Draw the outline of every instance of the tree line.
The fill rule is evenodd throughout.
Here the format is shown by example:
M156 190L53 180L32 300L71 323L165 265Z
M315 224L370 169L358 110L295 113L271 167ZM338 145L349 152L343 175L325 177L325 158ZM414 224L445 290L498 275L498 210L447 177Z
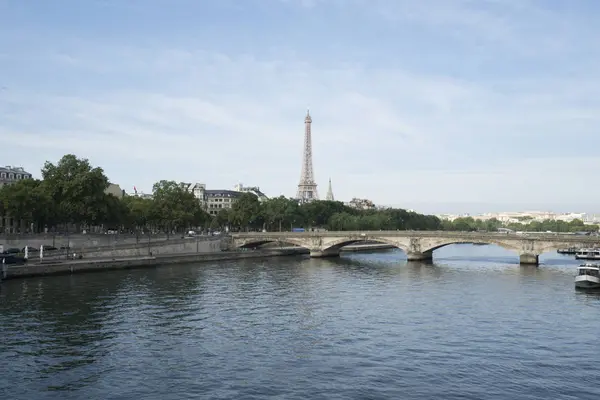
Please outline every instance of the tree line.
M261 201L252 193L242 193L229 209L224 207L216 216L209 215L200 201L191 193L174 181L160 181L154 184L152 198L125 195L121 198L106 192L109 182L102 168L92 166L89 161L70 154L61 158L56 164L47 161L41 170L42 179L24 179L0 188L0 215L8 215L20 223L23 231L78 231L95 227L128 232L173 232L182 233L190 229L215 230L227 228L234 231L262 230L273 231L288 231L294 228L340 230L413 230L494 231L503 226L498 220L479 221L472 218L459 218L453 221L441 220L437 217L397 208L360 210L336 201L317 201L301 204L296 200L282 196ZM577 220L570 223L555 221L505 226L514 230L568 232L598 230Z
M580 219L575 219L569 222L558 220L554 220L534 221L527 217L520 218L522 222L513 222L504 224L496 218L492 218L487 220L480 220L469 217L463 217L452 220L454 221L442 220L442 230L463 231L496 231L500 228L505 228L510 229L516 232L520 231L525 232L553 232L562 233L585 232L597 232L599 228L598 225L586 224Z
M281 196L261 201L251 193L242 193L229 209L224 207L216 216L209 215L199 200L191 193L174 181L161 181L154 184L152 198L125 195L118 197L106 192L109 181L102 168L93 166L87 160L68 153L56 163L46 162L41 171L42 179L24 179L0 188L0 215L8 215L18 222L22 232L69 231L77 232L94 227L130 232L184 232L190 229L218 230L226 227L234 231L259 230L280 231L295 228L322 228L332 230L393 230L400 229L431 230L440 229L442 223L437 217L393 208L381 210L358 210L334 201L316 201L300 205L297 200Z
M151 230L168 232L190 226L200 226L210 219L194 196L172 181L161 181L156 183L153 188L154 197L150 200L134 196L119 197L107 192L109 181L102 168L92 166L87 159L80 159L71 154L63 156L57 164L46 162L41 171L42 179L23 179L9 185L4 185L0 190L0 215L10 216L20 227L20 232L67 231L71 230L77 232L87 228L96 227L126 231Z

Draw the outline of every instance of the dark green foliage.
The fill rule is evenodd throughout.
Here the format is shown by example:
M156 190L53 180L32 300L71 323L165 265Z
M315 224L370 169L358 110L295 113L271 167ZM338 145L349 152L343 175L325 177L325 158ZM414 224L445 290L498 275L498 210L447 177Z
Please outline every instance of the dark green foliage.
M101 168L91 166L88 160L78 158L73 155L66 155L55 165L47 161L42 170L43 180L27 179L0 188L0 213L8 215L28 227L33 223L35 231L42 231L46 228L63 230L75 225L78 229L83 227L102 226L107 229L135 231L141 230L182 231L192 227L200 227L210 222L210 217L202 208L200 202L191 194L172 181L162 181L154 184L154 199L147 199L126 196L121 199L105 192L110 183Z

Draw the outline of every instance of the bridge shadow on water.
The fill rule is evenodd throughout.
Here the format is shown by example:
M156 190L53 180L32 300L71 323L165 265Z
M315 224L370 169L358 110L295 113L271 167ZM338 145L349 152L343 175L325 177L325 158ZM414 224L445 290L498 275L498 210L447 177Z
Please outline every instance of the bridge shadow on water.
M444 273L443 268L432 262L410 262L405 259L397 258L391 261L389 259L376 257L368 258L363 254L359 256L354 254L349 256L343 256L339 258L321 259L312 259L308 262L319 268L328 268L335 274L357 278L367 278L378 280L405 280L416 281L424 278L433 279L439 279Z

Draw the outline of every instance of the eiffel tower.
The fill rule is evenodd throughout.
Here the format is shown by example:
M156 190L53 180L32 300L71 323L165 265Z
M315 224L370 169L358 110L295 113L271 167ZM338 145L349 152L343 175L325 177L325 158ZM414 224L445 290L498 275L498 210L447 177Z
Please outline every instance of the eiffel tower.
M308 110L305 119L305 125L304 146L302 167L300 180L297 191L296 198L302 203L318 200L319 198L317 190L317 185L314 180L312 157L312 151L311 128L312 120Z

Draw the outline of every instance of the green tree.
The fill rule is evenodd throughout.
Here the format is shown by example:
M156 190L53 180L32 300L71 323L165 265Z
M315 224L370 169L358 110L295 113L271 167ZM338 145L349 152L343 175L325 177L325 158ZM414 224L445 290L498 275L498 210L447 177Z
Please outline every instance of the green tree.
M101 168L92 166L87 159L79 159L75 155L69 154L62 157L56 165L50 162L46 162L42 170L43 183L44 189L55 207L55 215L58 222L66 224L71 223L78 225L84 224L93 225L101 222L106 199L105 191L108 186L108 180Z
M208 222L209 218L201 207L199 200L194 195L183 188L174 181L169 181L163 180L154 184L153 189L153 197L151 211L151 218L163 229L168 233L174 230L178 232L182 232L192 227L197 227L199 223Z
M221 228L225 228L228 224L231 218L230 215L230 210L225 208L226 209L221 209L217 215L212 219L211 225L211 229Z
M104 198L102 202L103 208L101 212L101 219L106 229L122 230L127 224L130 219L129 214L129 209L124 201L111 194L105 194Z
M135 196L125 196L121 201L127 210L125 214L126 218L123 222L125 226L128 230L136 232L150 229L152 222L151 214L153 203L153 199L147 199Z
M229 222L241 230L247 230L251 228L257 229L262 228L264 220L264 213L257 196L251 193L243 193L235 202L232 206L229 216Z
M52 206L49 198L43 186L41 181L32 179L23 179L12 184L3 186L0 190L0 200L3 205L4 212L11 216L14 220L19 221L28 225L32 223L37 226L33 229L37 231L42 229L45 224L50 221L52 214Z
M288 215L290 210L289 200L283 196L278 197L267 200L261 205L263 210L263 214L268 230L275 230L272 228L275 228L282 232L282 226L284 221Z

